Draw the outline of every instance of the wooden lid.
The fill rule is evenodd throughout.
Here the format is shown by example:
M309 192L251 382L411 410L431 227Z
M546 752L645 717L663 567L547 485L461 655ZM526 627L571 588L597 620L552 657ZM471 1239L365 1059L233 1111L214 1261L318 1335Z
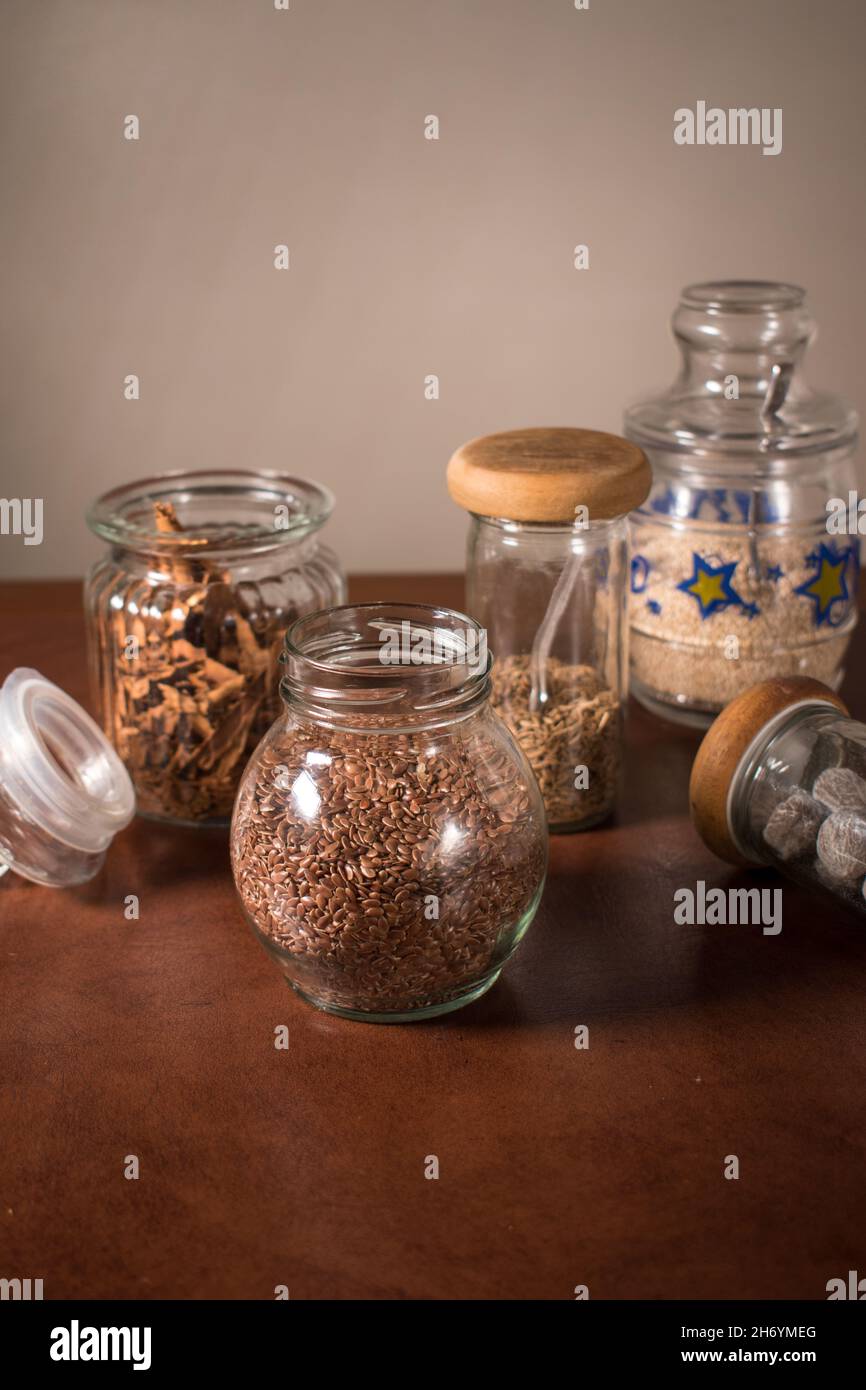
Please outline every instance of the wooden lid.
M702 741L693 764L689 789L691 816L696 829L707 846L721 858L739 866L749 863L734 839L728 819L728 796L731 783L744 754L765 725L786 709L804 703L828 705L847 715L848 711L841 698L825 685L811 678L787 676L772 679L753 686L734 699L719 715Z
M618 436L604 432L572 428L528 428L479 437L460 447L449 461L447 479L450 495L459 505L476 514L518 521L572 523L579 505L587 508L590 522L614 518L628 513L645 501L653 479L648 459L638 446Z

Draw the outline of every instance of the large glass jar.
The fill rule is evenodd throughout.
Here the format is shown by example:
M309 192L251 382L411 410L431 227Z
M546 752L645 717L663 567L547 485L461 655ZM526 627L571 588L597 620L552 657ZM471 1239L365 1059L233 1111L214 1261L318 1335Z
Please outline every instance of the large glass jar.
M823 887L850 906L866 912L866 725L852 719L840 698L826 686L809 678L789 677L764 682L737 697L718 718L699 749L691 777L692 814L699 832L713 851L732 863L770 865L795 880Z
M855 622L859 561L857 536L832 534L827 503L847 499L856 483L853 458L857 440L857 414L835 396L811 390L803 381L799 364L815 330L800 287L765 282L721 282L687 287L673 319L673 330L684 359L680 376L670 390L626 411L624 432L647 451L655 478L649 498L632 518L631 635L632 690L644 705L669 717L704 726L737 692L773 675L808 674L836 688L841 681L845 654Z
M539 791L517 744L489 706L489 661L478 626L450 610L402 604L335 608L303 618L288 631L285 644L284 711L254 754L241 783L232 824L231 851L236 886L252 929L299 993L321 1009L366 1021L408 1021L446 1012L474 1000L492 985L534 919L545 876L547 837Z
M626 599L629 573L625 514L647 495L651 471L641 450L614 435L578 429L528 429L483 437L461 447L449 462L448 483L452 497L471 513L467 561L467 609L485 630L494 659L493 702L518 739L538 779L552 833L585 829L603 820L613 809L619 781L623 713L627 695Z
M339 562L315 535L330 514L334 498L319 484L275 474L240 471L172 473L116 488L99 499L89 513L89 524L111 547L91 572L84 588L92 678L104 728L131 774L141 815L188 824L228 824L240 775L249 756L279 711L279 658L284 630L300 615L342 600L346 592Z

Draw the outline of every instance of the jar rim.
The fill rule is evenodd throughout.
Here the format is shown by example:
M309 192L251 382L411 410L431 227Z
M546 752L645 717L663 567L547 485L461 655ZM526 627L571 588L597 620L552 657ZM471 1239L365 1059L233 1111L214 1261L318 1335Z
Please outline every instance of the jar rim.
M475 620L456 610L434 605L387 601L325 608L298 618L286 632L282 658L285 674L280 688L285 700L349 719L361 714L398 719L402 716L413 721L461 716L488 698L491 663L485 631Z
M529 533L555 537L560 536L574 536L578 541L590 537L610 537L625 526L629 512L604 518L590 518L585 526L577 526L574 521L563 522L547 521L526 521L488 515L471 511L468 514L473 521L504 531L523 534Z
M268 470L174 470L114 487L97 498L86 512L89 529L115 546L163 554L236 550L255 552L297 540L322 526L333 511L334 495L326 486L312 480ZM176 531L160 530L156 523L155 504L172 504L184 529ZM195 509L209 502L214 520L196 520ZM249 521L237 516L241 504L249 515Z
M749 794L754 786L754 774L760 763L769 752L776 739L813 714L822 713L836 719L849 717L844 707L813 695L788 705L781 709L756 731L751 741L743 751L732 773L725 803L725 817L730 840L743 859L753 863L762 862L749 847L747 836L742 833L741 812L744 808L743 793Z
M762 311L794 308L802 306L806 298L806 289L792 283L758 280L720 280L690 284L683 289L680 301L682 305L711 312L734 313L753 313Z

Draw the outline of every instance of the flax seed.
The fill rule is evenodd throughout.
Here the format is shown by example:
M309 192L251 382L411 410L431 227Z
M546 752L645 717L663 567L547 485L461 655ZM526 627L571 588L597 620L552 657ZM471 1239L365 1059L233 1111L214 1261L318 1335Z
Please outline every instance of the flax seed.
M232 853L237 885L252 925L285 963L285 972L324 1004L374 1014L410 1011L456 998L505 960L543 877L545 854L543 816L502 736L471 740L439 738L432 752L424 734L361 733L292 725L275 735L243 782L233 829ZM320 802L314 824L301 814L290 790L301 771L314 778ZM329 752L330 765L307 764L307 752Z

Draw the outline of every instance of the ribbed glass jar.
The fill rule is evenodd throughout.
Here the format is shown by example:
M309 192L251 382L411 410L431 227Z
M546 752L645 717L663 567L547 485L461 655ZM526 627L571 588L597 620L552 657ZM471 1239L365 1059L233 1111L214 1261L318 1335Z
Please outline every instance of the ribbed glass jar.
M478 625L449 610L402 604L337 608L299 620L285 637L284 710L253 756L241 784L231 827L232 865L241 902L254 932L300 995L324 1010L366 1021L407 1021L444 1013L474 1000L493 984L534 918L545 877L547 845L544 811L534 778L515 740L489 706L489 660Z
M827 504L847 498L856 484L854 460L857 414L836 396L811 390L802 380L801 360L815 330L802 288L762 282L723 282L686 288L673 319L673 330L684 358L680 376L671 389L626 411L625 434L645 449L655 476L649 497L631 520L632 561L630 609L632 690L646 707L681 721L705 726L732 697L757 682L778 675L808 675L837 688L855 621L860 549L857 534L835 534Z
M132 776L141 815L184 824L228 824L242 768L279 710L279 657L286 628L301 615L343 600L346 590L340 564L316 534L331 512L333 497L319 484L275 474L240 471L166 474L112 490L95 504L88 517L92 529L109 543L109 550L92 570L84 588L92 679L104 727Z

